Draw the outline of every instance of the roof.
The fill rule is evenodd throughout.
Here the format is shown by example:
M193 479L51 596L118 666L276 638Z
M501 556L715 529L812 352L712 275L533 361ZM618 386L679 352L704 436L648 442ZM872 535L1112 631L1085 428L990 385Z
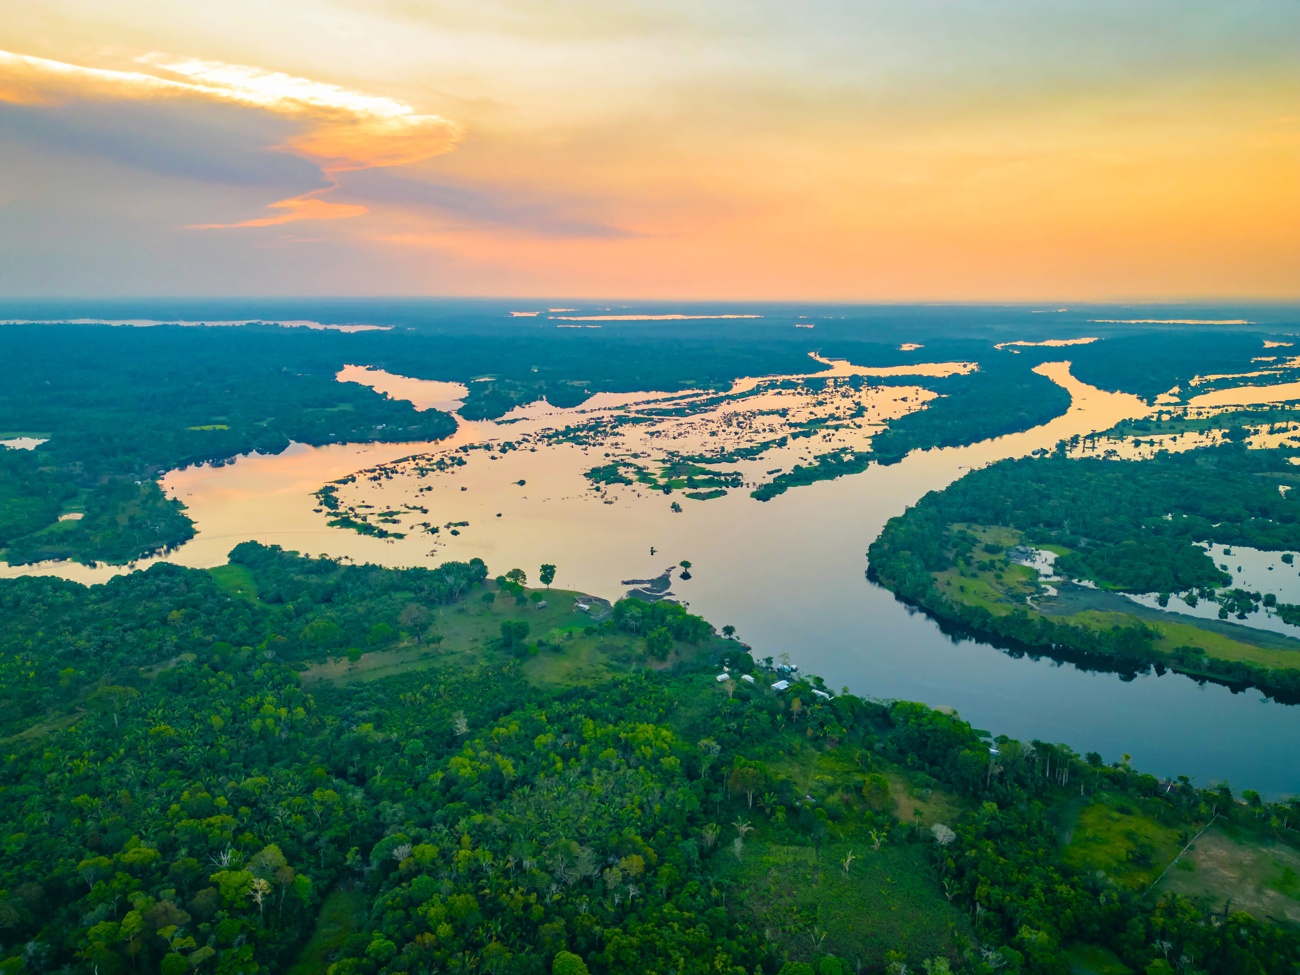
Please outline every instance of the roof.
M725 672L718 675L715 679L718 682L724 682L731 679L731 675Z
M790 686L789 681L785 680L779 680L771 685L772 690L781 691L786 689Z

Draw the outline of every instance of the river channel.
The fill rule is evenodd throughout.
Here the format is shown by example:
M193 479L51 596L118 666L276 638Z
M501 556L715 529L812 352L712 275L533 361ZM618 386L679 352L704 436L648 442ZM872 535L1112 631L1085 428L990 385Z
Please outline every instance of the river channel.
M916 700L955 708L977 727L1019 738L1065 742L1080 752L1098 751L1110 762L1128 753L1137 768L1160 775L1188 774L1200 785L1223 780L1275 796L1300 792L1300 768L1284 757L1300 735L1300 708L1267 701L1258 691L1239 692L1172 674L1122 678L1044 659L1014 656L976 640L954 638L865 578L867 548L890 517L970 470L1003 458L1024 455L1149 412L1138 398L1099 391L1072 378L1066 361L1038 367L1072 394L1068 413L1036 429L964 447L915 453L898 464L791 490L762 504L744 490L672 510L668 498L634 484L595 491L581 473L617 454L609 444L532 442L526 449L470 451L463 466L438 474L417 474L423 462L394 463L411 455L454 456L460 446L517 440L641 400L660 398L669 404L682 394L643 394L590 401L574 411L537 405L511 414L501 423L463 421L453 439L434 444L294 446L278 456L250 455L220 467L200 466L168 474L163 487L186 504L199 533L167 560L197 567L220 565L233 544L250 538L295 550L397 566L482 557L495 574L520 565L533 576L543 561L558 565L557 585L613 599L625 593L620 580L652 577L685 558L692 562L692 579L672 583L676 596L716 625L733 624L757 657L786 653L805 670L865 696ZM457 526L457 533L408 530L403 538L382 539L330 527L314 493L325 483L371 470L338 491L379 508L420 505L428 522ZM356 372L341 378L364 382L425 407L456 408L457 387ZM923 404L924 390L894 384L861 399L861 414L877 423ZM48 564L2 570L2 574L50 573L94 583L121 569Z

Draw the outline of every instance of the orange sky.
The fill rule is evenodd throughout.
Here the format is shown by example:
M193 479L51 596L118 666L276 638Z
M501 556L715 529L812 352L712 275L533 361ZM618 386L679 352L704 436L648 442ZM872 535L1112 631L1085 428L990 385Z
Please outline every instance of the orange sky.
M6 13L0 42L0 294L444 294L851 300L1300 298L1300 4L1177 0L1020 3L717 0L708 4L405 0L201 4L168 0L48 0Z

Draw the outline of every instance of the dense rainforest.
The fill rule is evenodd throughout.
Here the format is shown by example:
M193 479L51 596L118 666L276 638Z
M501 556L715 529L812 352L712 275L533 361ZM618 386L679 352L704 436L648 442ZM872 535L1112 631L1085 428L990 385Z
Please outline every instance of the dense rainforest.
M1032 586L1016 588L1029 570L1011 566L1006 551L1016 545L1041 546L1055 553L1053 568L1059 575L1107 590L1184 595L1192 606L1200 599L1220 599L1222 620L1244 595L1248 611L1262 600L1231 588L1232 578L1201 543L1289 552L1300 550L1300 500L1287 489L1295 479L1294 448L1251 449L1233 440L1218 446L1134 461L1067 458L1063 443L1055 455L1003 461L967 475L944 490L929 493L903 515L892 519L868 552L871 574L901 597L949 621L1049 652L1105 658L1125 667L1169 664L1192 673L1256 685L1291 697L1300 687L1300 645L1274 653L1267 662L1241 658L1237 646L1171 646L1151 620L1117 611L1102 615L1058 611L1059 602ZM995 539L989 531L1010 530Z
M447 413L415 410L408 402L392 400L362 386L334 381L340 363L300 354L311 347L294 332L272 327L223 329L8 325L0 329L0 358L23 367L12 371L0 389L0 432L45 439L34 451L0 449L0 546L11 565L56 558L123 563L176 546L194 534L179 502L165 498L154 479L164 471L202 462L222 462L244 452L279 453L293 441L316 444L350 441L427 441L449 436L456 423ZM64 509L83 518L59 522Z
M761 501L797 486L861 471L871 462L894 463L913 450L964 444L1037 426L1061 415L1069 406L1069 394L1031 368L1066 351L1049 347L999 348L997 340L1059 334L1022 310L863 309L827 315L812 328L790 309L766 308L751 321L604 322L594 325L521 318L471 303L380 305L333 308L334 316L380 310L386 329L345 333L259 324L219 327L6 324L0 327L0 361L15 363L0 391L0 440L29 436L45 440L31 452L0 449L0 552L11 565L57 558L122 563L169 550L193 536L181 504L164 496L155 481L165 471L200 462L223 462L246 452L281 452L289 443L422 442L447 437L456 420L333 378L345 364L372 366L406 376L468 383L465 419L497 419L514 407L543 398L558 406L576 406L595 393L643 390L726 389L737 377L807 373L812 352L875 367L966 360L979 366L968 376L905 379L940 394L926 409L904 416L873 438L872 450L827 453L762 487ZM1090 384L1152 396L1205 372L1250 372L1267 331L1234 329L1188 334L1171 350L1162 332L1106 329L1104 340L1068 349L1078 375ZM1264 382L1293 378L1286 369Z
M607 608L558 590L526 590L523 569L494 578L480 561L404 571L336 564L246 542L212 572L161 565L90 588L41 577L0 582L0 721L5 763L0 775L0 971L386 973L753 973L819 975L864 972L1068 973L1083 964L1118 972L1292 973L1300 957L1296 931L1204 872L1187 874L1198 838L1253 849L1290 843L1300 806L1155 778L1047 743L992 739L948 712L840 693L749 651L678 605L625 600Z

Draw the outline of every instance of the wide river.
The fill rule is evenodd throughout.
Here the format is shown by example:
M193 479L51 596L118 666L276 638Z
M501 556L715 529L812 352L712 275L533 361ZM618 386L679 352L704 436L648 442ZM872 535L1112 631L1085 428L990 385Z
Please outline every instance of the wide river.
M393 475L340 488L340 497L372 499L377 509L418 502L434 524L469 521L457 534L410 532L402 539L378 539L328 527L313 492L327 482L419 453L508 439L578 420L636 397L605 397L573 411L540 406L513 413L508 424L463 422L452 440L436 444L296 446L277 456L249 455L223 467L196 467L168 474L163 485L186 503L199 535L167 559L191 566L217 566L236 542L252 538L301 551L393 565L430 564L479 556L496 572L548 562L560 566L556 584L616 599L627 589L619 580L651 577L684 558L693 562L693 578L672 587L679 598L717 625L733 623L757 657L786 653L806 671L865 696L916 700L954 707L975 726L1019 738L1056 741L1115 760L1128 753L1137 768L1161 775L1189 774L1200 785L1222 780L1275 796L1300 792L1300 768L1284 757L1300 736L1300 709L1173 674L1125 679L1043 659L1016 657L978 641L951 639L923 614L911 611L865 577L865 551L889 518L972 468L1055 445L1061 439L1100 431L1149 409L1134 397L1105 393L1074 380L1065 362L1039 368L1073 395L1069 413L1036 429L970 446L916 453L899 464L804 487L759 504L742 489L714 501L685 503L677 514L666 499L637 486L595 495L581 472L604 462L602 448L566 443L501 453L474 450L463 468L423 479L396 464ZM455 407L456 389L376 374L344 376L427 406ZM43 572L94 582L116 570L49 564L2 573ZM1263 389L1236 398L1266 401L1271 393ZM899 407L896 399L879 403L880 417ZM906 388L884 387L894 397Z

